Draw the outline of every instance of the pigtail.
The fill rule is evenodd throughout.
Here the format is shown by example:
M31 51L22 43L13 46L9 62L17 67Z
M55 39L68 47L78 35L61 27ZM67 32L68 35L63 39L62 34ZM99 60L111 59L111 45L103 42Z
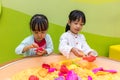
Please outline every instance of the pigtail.
M66 33L69 29L70 31L70 27L67 23L66 26L65 31Z

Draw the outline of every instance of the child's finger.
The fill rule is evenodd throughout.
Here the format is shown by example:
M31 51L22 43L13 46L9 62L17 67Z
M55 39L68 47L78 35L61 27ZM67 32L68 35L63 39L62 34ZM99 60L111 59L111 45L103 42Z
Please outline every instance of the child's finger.
M43 55L44 53L44 51L40 51L40 49L37 53L37 55Z
M83 57L86 55L82 52L84 51L78 50L79 55Z
M34 43L31 45L35 48L39 48L39 46L35 43Z
M37 55L41 55L40 56L44 54L40 52L37 52Z
M38 51L39 53L43 53L43 51L39 50Z

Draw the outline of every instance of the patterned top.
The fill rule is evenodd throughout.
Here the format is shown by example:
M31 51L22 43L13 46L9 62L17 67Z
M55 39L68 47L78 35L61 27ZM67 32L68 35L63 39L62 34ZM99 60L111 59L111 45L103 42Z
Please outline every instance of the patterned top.
M71 53L70 52L73 47L77 48L83 51L86 55L91 51L93 51L94 55L97 56L97 53L92 49L90 47L87 43L85 38L83 34L75 34L70 31L66 31L68 32L63 33L60 38L59 50L62 54L68 58L69 58L71 54L72 54L73 57L73 54Z
M22 41L17 47L15 50L16 53L19 54L23 54L24 56L28 56L35 55L36 54L35 49L36 48L33 48L23 53L22 52L24 47L29 45L35 42L34 40L34 36L32 35L29 36ZM52 53L53 51L53 43L51 38L49 34L46 34L45 38L46 44L45 48L48 54Z

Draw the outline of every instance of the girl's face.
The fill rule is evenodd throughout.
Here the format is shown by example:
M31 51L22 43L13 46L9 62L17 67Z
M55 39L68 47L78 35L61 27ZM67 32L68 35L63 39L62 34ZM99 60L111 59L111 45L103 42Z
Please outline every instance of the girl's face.
M45 38L47 31L32 31L34 37L37 42L38 40L38 42Z
M79 21L78 20L74 21L70 21L72 22L68 21L68 25L70 26L70 31L74 33L74 34L78 34L81 30L83 26L84 22L83 24L81 17Z

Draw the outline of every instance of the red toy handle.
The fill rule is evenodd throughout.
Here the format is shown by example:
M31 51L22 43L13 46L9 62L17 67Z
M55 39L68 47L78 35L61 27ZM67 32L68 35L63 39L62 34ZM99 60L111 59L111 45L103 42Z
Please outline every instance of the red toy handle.
M92 62L97 59L96 58L95 56L85 56L84 58L83 56L83 60L87 60L88 62Z
M36 52L41 51L43 51L43 48L40 47L35 50Z

